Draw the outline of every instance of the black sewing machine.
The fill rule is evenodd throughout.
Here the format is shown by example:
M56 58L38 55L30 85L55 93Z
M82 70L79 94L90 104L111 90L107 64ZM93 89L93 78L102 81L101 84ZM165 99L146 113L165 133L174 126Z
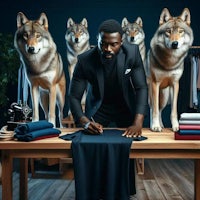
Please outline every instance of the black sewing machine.
M28 106L26 102L24 103L18 102L20 103L13 102L8 110L9 120L7 122L7 130L14 130L15 127L19 124L20 124L32 121L31 120L31 117L32 109Z

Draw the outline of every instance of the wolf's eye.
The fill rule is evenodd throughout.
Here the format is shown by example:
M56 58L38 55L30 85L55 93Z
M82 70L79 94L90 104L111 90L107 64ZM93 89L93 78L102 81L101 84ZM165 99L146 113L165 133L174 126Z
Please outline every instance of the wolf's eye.
M26 41L28 38L28 33L25 32L23 35L23 37Z
M179 29L179 33L181 34L184 33L184 29Z
M36 38L40 38L41 36L41 34L39 33L37 33L35 34Z
M170 30L172 29L166 29L165 33L167 34L165 35L170 35L172 31Z

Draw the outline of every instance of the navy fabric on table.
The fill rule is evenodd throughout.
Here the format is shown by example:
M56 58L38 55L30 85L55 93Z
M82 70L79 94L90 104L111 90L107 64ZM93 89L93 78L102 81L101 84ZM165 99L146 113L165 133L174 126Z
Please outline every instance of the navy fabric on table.
M53 136L57 135L58 137L61 132L59 129L51 128L44 128L46 129L42 129L33 131L26 133L19 133L19 132L14 135L14 139L15 138L20 141L25 141L27 142L35 140L42 137L48 136L55 135Z
M42 120L34 122L23 123L25 124L20 124L16 127L14 131L16 132L14 133L21 134L25 134L29 132L36 131L34 130L39 130L48 128L52 128L53 126L53 124L45 120Z
M130 194L135 194L135 183L134 166L134 162L129 163L129 159L130 147L134 138L128 138L122 136L123 131L121 130L111 129L113 130L104 130L103 134L99 135L89 135L84 133L84 131L78 131L72 134L68 134L59 137L65 140L72 140L72 152L75 178L76 200L97 200L101 199L106 200L128 200ZM140 137L135 140L141 140L148 139L145 137ZM132 172L130 177L129 171L129 167Z

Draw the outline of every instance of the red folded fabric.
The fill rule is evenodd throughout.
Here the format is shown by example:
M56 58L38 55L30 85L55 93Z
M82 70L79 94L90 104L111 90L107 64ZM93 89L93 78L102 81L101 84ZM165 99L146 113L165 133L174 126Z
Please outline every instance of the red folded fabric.
M55 137L59 137L59 134L52 134L54 135L41 136L34 139L33 141L44 139Z
M188 129L193 130L199 130L200 129L200 125L194 124L180 124L179 127L180 131L182 129L190 130Z
M175 135L175 140L200 140L200 135L181 135L177 132L175 132L174 137Z

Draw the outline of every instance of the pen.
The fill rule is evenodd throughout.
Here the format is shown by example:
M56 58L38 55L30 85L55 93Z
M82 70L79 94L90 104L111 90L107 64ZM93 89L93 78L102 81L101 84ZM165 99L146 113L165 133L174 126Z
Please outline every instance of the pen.
M95 119L94 121L93 117L91 117L92 122L94 122L95 124Z
M94 119L93 118L92 116L91 118L92 122L96 123ZM102 134L103 134L103 129L102 132L98 131Z

